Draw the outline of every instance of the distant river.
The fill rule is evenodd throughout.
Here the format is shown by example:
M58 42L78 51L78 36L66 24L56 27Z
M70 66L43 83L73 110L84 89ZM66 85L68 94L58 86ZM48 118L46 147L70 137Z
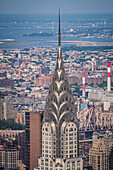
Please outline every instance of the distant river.
M58 15L54 14L55 15L49 14L17 14L13 14L7 15L9 14L0 14L0 48L3 49L8 49L13 48L11 49L18 48L23 48L27 47L27 48L36 46L39 47L52 46L56 47L57 45L56 40L57 42L58 36L57 38L58 30ZM65 38L65 33L67 36L69 32L70 35L70 32L74 31L76 32L79 28L84 34L84 27L89 29L89 33L91 32L90 27L92 31L92 26L98 24L98 28L102 29L107 28L105 29L110 28L109 29L113 28L113 14L61 14L61 23L62 37L62 41L81 41L81 40L85 41L104 42L108 42L113 41L113 39L100 38L91 36L81 39L81 37L74 37L70 36ZM31 34L34 33L51 33L54 35L52 36L22 36L25 34ZM70 45L72 44L70 43L65 44L63 42L63 46Z

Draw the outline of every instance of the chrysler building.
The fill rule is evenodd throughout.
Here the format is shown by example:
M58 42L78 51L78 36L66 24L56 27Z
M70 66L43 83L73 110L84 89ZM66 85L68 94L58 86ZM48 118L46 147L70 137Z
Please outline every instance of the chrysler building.
M39 165L38 169L45 170L82 170L83 168L83 162L82 158L78 157L79 155L79 139L78 132L79 134L78 122L76 108L74 99L72 95L70 86L68 83L67 77L64 68L62 53L61 46L61 41L60 20L60 9L59 12L59 23L58 48L58 52L56 66L53 78L53 82L50 86L45 106L44 115L42 126L42 154L40 158L38 163Z

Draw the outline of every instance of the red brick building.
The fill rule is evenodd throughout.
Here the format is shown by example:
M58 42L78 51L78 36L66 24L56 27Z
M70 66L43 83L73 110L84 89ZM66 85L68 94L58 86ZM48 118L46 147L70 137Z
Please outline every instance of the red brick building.
M41 152L41 117L40 113L36 112L26 112L25 117L25 127L26 125L25 131L26 135L25 136L25 158L26 170L33 170L35 169L33 168L38 166L38 163L36 155L39 154L40 156Z
M34 79L34 84L37 86L44 85L48 85L49 86L52 82L52 76L44 76L40 77Z

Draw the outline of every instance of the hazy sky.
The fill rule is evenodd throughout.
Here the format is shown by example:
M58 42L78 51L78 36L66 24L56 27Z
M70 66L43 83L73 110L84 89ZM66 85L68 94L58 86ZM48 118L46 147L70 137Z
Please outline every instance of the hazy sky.
M61 13L113 13L113 0L0 0L0 13L21 13L58 13L58 9L60 6L61 10Z

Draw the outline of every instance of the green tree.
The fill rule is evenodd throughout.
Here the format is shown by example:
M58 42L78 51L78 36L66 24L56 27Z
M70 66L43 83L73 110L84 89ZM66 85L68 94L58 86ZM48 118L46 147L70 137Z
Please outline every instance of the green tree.
M16 130L24 130L25 128L25 126L19 123L17 123L14 121L14 117L13 119L4 120L0 120L0 129L3 130L7 129Z

